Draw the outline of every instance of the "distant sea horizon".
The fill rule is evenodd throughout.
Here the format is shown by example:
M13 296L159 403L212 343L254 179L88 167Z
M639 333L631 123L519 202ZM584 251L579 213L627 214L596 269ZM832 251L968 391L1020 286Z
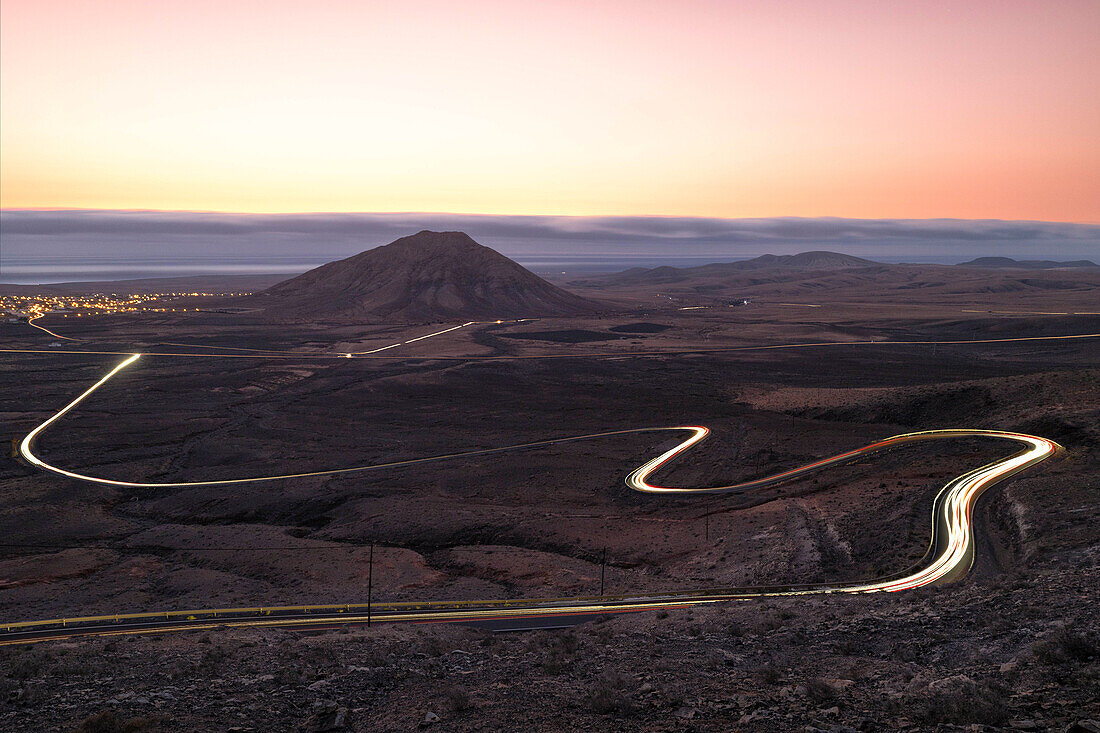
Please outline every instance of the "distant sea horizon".
M107 282L123 280L209 276L300 274L316 267L349 256L342 254L292 256L158 257L92 257L80 256L10 257L0 256L0 284L17 285L49 285L73 282ZM651 268L660 266L689 267L719 262L743 261L759 255L737 256L660 255L651 253L611 253L596 255L565 254L561 255L515 254L512 259L540 276L571 276L589 273L611 273L637 267ZM876 257L874 261L892 264L905 262L917 264L957 264L957 257L950 261L942 257Z

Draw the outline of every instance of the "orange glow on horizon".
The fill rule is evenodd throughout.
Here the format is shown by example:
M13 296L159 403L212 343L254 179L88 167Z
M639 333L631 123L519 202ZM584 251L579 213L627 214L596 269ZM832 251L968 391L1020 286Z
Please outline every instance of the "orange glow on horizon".
M1086 0L987 0L970 3L843 0L636 2L451 2L361 3L352 0L154 3L83 0L6 0L0 7L0 206L7 208L94 208L256 212L389 211L556 215L833 216L860 218L985 218L1100 222L1100 55L1100 4Z

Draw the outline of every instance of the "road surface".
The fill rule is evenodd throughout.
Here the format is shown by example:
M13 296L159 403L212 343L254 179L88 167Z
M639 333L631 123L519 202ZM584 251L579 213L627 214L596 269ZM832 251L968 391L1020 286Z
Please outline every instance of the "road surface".
M138 362L142 354L128 354L126 359L30 433L19 444L24 460L44 471L85 482L144 489L171 487L226 485L368 471L641 432L688 433L682 442L638 467L626 477L626 484L637 491L662 494L737 493L780 483L910 443L963 438L984 438L1017 444L1019 451L953 479L939 492L932 509L932 540L924 558L914 567L896 575L862 582L757 588L706 588L686 591L590 597L401 603L353 604L207 609L0 622L0 646L76 636L150 633L231 627L275 627L317 629L360 623L463 622L494 628L547 628L568 625L609 613L624 613L735 601L767 596L842 593L891 592L954 580L966 574L973 563L974 539L971 519L976 499L991 486L1055 455L1062 448L1046 438L1011 432L961 429L925 431L900 435L759 480L727 486L705 487L668 487L650 483L654 474L706 438L709 429L701 426L648 427L617 430L388 463L291 474L189 482L129 482L97 477L47 463L33 452L36 438L120 372ZM378 354L401 346L470 326L471 322L368 351L331 354L224 354L157 353L162 357L263 358L418 358ZM960 341L876 342L880 344L975 344L1096 338L1100 333L1070 336L988 339ZM683 353L718 352L859 345L875 342L824 342L691 350ZM124 352L3 349L15 353L119 354ZM601 354L541 355L535 358L595 357ZM611 353L606 356L646 355L652 352Z
M1020 433L966 429L924 431L900 435L762 479L727 486L705 487L671 487L650 483L654 474L706 438L709 430L701 426L654 427L612 431L396 462L297 474L192 482L126 482L87 475L49 464L33 453L34 442L45 430L124 369L138 361L140 355L133 354L26 436L19 447L23 458L44 471L87 482L136 488L220 485L362 471L639 432L672 432L689 433L681 443L639 466L625 478L628 486L637 491L662 494L737 493L772 485L911 443L960 438L986 438L1015 443L1021 447L1015 454L963 474L946 485L934 501L932 542L919 566L897 576L861 582L770 588L718 588L626 596L445 602L359 604L209 609L54 619L0 624L0 645L78 636L147 633L228 627L324 628L352 623L380 622L460 622L524 628L573 623L596 615L671 608L780 595L891 592L954 580L968 572L973 562L974 540L971 519L976 500L987 488L1056 454L1061 448L1051 440Z

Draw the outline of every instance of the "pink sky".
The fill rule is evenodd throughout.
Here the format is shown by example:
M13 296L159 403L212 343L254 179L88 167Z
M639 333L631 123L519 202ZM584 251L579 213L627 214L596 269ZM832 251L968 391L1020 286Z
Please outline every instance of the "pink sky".
M829 1L597 2L309 2L6 0L0 5L0 206L264 211L438 211L495 213L744 216L950 217L1100 221L1100 4L1093 0L954 2Z

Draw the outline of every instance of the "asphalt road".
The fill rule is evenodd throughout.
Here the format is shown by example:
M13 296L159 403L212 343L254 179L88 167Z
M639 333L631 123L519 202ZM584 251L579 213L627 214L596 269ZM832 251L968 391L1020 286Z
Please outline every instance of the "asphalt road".
M1019 451L953 479L938 493L932 510L933 538L924 559L915 567L893 576L863 582L758 588L708 588L668 593L615 595L593 597L443 602L360 604L209 609L109 615L0 623L0 646L79 636L158 633L199 629L277 627L310 630L365 623L467 623L494 629L550 628L570 625L605 615L745 600L758 597L814 594L892 592L955 580L968 572L973 562L975 544L971 520L976 499L989 487L1055 455L1062 448L1049 439L1013 432L961 429L924 431L899 435L763 479L728 486L706 487L666 487L649 482L654 474L706 438L709 429L701 426L652 427L618 430L389 463L286 475L249 477L212 481L160 483L126 482L91 476L46 463L32 451L37 437L121 371L138 362L141 354L132 354L23 439L19 451L25 460L42 470L85 482L139 488L222 485L366 471L631 433L676 431L689 434L680 444L639 466L625 478L628 487L647 493L737 493L780 483L910 443L963 438L985 438L1015 443ZM356 355L355 359L472 325L468 323ZM942 343L987 343L1097 337L1090 334L1073 337L1002 339ZM819 346L827 344L794 344L762 348ZM51 351L47 353L96 353Z

